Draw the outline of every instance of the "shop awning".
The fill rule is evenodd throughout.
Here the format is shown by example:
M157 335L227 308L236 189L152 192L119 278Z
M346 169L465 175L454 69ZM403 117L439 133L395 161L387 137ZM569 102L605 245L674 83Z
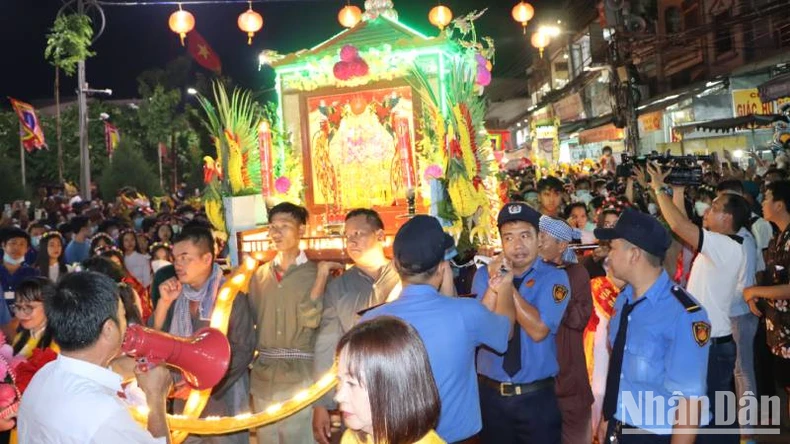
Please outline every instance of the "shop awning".
M765 103L780 99L778 98L790 97L790 73L785 73L771 79L758 86L758 90L761 101Z
M767 126L777 121L789 121L786 116L775 114L749 114L749 115L730 118L711 120L697 123L693 126L698 130L713 132L727 132L739 130L752 130L758 128Z

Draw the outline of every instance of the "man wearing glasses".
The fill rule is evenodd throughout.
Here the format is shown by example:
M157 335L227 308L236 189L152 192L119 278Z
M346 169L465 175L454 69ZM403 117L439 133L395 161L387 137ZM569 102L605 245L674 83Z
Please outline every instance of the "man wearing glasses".
M332 367L336 347L339 340L358 320L357 312L385 302L399 283L398 274L384 253L384 225L378 213L370 209L355 209L346 214L345 225L346 252L355 265L327 283L333 270L344 271L344 265L332 262L322 262L318 264L318 273L312 295L323 300L322 317L315 344L314 371L315 377L319 378ZM330 424L329 409L334 408L331 392L313 407L313 433L315 441L321 444L329 444L330 432Z

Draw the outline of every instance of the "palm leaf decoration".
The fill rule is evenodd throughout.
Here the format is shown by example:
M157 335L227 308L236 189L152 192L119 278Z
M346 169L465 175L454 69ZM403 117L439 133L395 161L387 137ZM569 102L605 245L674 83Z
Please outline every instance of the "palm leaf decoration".
M203 96L197 97L206 115L203 124L214 139L217 147L217 157L223 173L222 192L232 196L248 195L260 192L261 182L258 143L258 129L261 122L261 107L253 100L250 91L235 88L229 96L224 84L216 80L213 85L214 102Z

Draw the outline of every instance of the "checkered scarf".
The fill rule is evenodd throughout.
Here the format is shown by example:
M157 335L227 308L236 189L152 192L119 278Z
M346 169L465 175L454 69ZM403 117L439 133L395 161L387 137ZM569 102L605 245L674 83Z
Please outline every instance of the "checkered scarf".
M580 238L580 233L572 228L565 222L561 220L552 218L544 215L540 217L539 226L540 232L545 232L559 241L570 242L576 239ZM562 260L567 263L577 263L578 261L574 252L570 248L566 248L562 256Z

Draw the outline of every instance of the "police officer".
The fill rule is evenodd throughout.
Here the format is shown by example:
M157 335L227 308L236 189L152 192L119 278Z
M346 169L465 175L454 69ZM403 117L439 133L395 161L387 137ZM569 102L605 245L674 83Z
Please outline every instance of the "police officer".
M613 275L628 284L617 299L609 330L610 359L603 405L603 417L598 430L599 443L693 443L696 436L692 430L679 433L681 428L694 428L708 420L708 412L699 399L705 395L711 325L706 312L692 296L672 283L662 265L662 260L670 243L670 237L662 225L650 215L626 209L613 229L595 229L597 239L611 240L611 249L608 258Z
M569 281L565 271L538 258L538 240L540 213L521 201L504 205L498 216L498 225L504 253L489 266L478 269L473 282L473 292L482 300L488 293L507 291L509 298L498 293L499 301L508 301L515 315L515 329L504 356L482 348L477 355L483 427L480 438L483 443L509 444L522 443L561 443L561 416L555 392L555 377L558 373L556 334L569 299ZM499 273L513 276L513 286L493 286Z

